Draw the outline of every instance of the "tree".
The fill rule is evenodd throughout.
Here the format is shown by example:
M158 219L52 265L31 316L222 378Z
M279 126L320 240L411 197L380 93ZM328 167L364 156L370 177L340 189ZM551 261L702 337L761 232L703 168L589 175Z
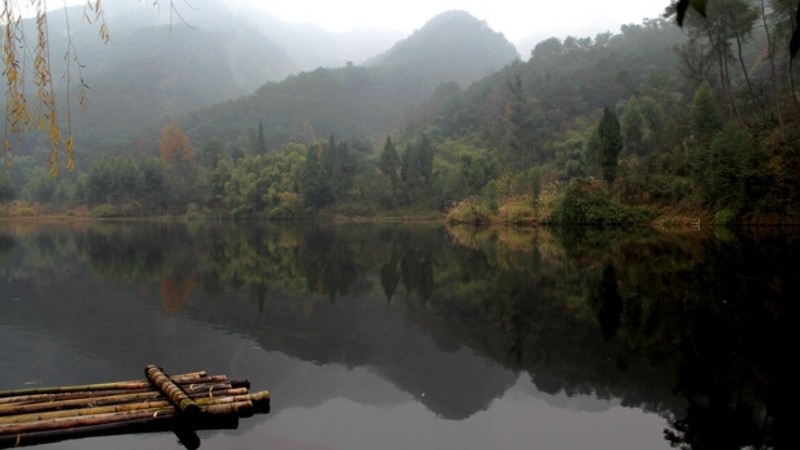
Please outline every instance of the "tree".
M390 178L393 184L396 183L398 176L398 169L400 165L400 161L396 149L391 140L391 136L387 136L385 144L380 156L380 169L382 173Z
M8 202L14 200L15 196L15 190L10 176L8 172L0 171L0 203Z
M306 204L316 211L328 205L334 200L330 180L326 174L321 160L324 149L324 144L318 143L309 145L307 151L305 167L302 176L302 191Z
M419 139L417 146L417 158L418 173L424 180L426 185L430 186L432 180L433 168L434 149L427 135L423 133Z
M382 173L390 179L391 183L392 193L391 202L395 201L397 197L397 190L399 179L400 159L390 136L387 136L385 144L380 156L379 167Z
M643 153L644 125L644 119L639 102L636 97L631 97L628 101L624 112L621 119L621 124L625 150L627 155L639 155Z
M416 187L430 184L432 176L433 160L434 150L429 140L425 134L422 134L416 142L408 145L402 159L401 178L409 187Z
M703 17L706 17L707 13L706 8L707 0L672 0L666 14L670 16L674 14L677 22L679 26L683 27L686 13L690 7ZM800 23L792 24L792 34L789 43L789 49L792 60L800 50ZM795 8L791 2L779 2L773 2L772 9L777 10L783 10L784 15L790 15L794 17L800 17L800 4ZM763 11L764 5L762 0L762 9Z
M616 179L617 165L617 158L623 146L623 141L621 133L620 124L615 113L611 111L608 107L605 107L597 131L600 148L600 161L604 180L611 184Z
M264 134L263 125L261 121L259 121L258 125L257 140L256 138L255 150L256 154L262 154L260 155L266 154L267 150Z
M533 111L525 96L521 76L518 72L513 81L508 80L507 85L511 98L506 106L504 114L504 146L503 159L507 170L516 171L523 171L539 160L533 137Z
M200 163L205 167L211 169L215 168L218 162L222 159L224 159L224 144L219 138L212 138L204 143L200 150Z
M168 164L173 167L187 163L193 163L195 156L195 151L191 146L188 138L184 131L179 126L173 122L168 122L162 129L162 137L160 145L160 154L162 159Z
M692 5L700 14L686 16L686 22L680 8L686 9L685 0L669 6L668 15L673 13L678 17L680 25L685 23L690 38L697 40L704 40L707 51L707 57L714 59L717 65L720 84L723 94L729 105L730 115L738 118L742 122L742 115L737 102L730 74L730 65L737 60L731 47L734 41L737 47L737 54L750 96L755 97L745 64L742 60L742 43L749 39L758 16L754 6L751 2L744 0L717 0L713 2L706 8L706 1L696 0Z
M714 136L722 127L723 123L723 119L718 107L712 90L708 82L705 82L696 90L690 110L691 118L692 134L694 139L702 146L706 146L712 140Z

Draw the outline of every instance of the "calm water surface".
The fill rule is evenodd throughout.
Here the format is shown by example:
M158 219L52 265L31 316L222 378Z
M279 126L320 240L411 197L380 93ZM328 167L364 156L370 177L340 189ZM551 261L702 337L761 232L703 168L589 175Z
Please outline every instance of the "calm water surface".
M736 236L665 235L654 231L483 231L422 226L258 226L116 223L35 224L0 223L0 389L138 379L145 365L154 363L173 373L200 370L253 380L253 389L272 392L272 413L241 420L238 430L199 432L203 449L667 449L673 444L696 449L797 448L796 377L789 367L798 362L799 235L764 231ZM171 432L65 441L41 448L96 449L183 449Z

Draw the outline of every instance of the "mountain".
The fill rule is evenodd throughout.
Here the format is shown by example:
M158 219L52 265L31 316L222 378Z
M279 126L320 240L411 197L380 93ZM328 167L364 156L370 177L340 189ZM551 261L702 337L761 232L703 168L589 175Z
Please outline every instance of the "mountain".
M110 10L105 20L110 32L110 42L105 43L98 36L99 24L85 25L83 6L51 12L48 17L48 34L51 57L51 70L59 102L69 93L71 126L78 148L105 148L109 142L130 136L146 128L155 126L166 117L180 117L191 111L252 92L268 81L281 79L299 70L299 66L285 50L271 41L255 27L236 21L232 16L218 15L215 27L159 24L157 20L144 20L147 11L125 10L126 15L115 9ZM77 90L84 83L89 108L78 108ZM34 19L26 19L21 24L29 33L35 29ZM68 91L66 81L68 72L72 81ZM157 12L149 11L157 19Z
M304 70L313 70L319 67L340 67L351 61L358 64L389 48L395 43L405 37L401 32L375 29L357 29L341 32L332 32L312 23L292 23L279 18L268 12L266 8L253 7L255 2L220 0L193 0L185 3L179 2L175 4L183 20L166 13L163 2L160 10L151 5L138 2L116 2L104 5L108 17L126 26L133 25L138 26L169 25L171 20L175 29L189 27L201 30L209 30L245 26L259 31L265 37L291 56L292 60L298 64L294 73ZM116 30L120 24L115 23L111 31Z
M287 22L268 14L254 13L240 19L244 22L256 27L269 39L290 54L301 70L307 71L322 67L343 67L349 62L360 64L389 48L405 37L398 32L370 29L357 29L339 33L330 31L309 23L296 24Z
M349 60L361 61L389 47L398 37L391 33L375 33L366 38L363 30L346 33L333 33L309 24L291 24L265 14L248 14L218 0L199 0L179 10L182 18L172 17L164 9L133 2L116 2L103 6L111 40L105 44L98 36L99 23L85 24L84 7L78 6L51 12L48 18L48 35L52 55L51 68L59 99L63 99L68 91L65 82L68 62L72 82L69 88L71 127L80 154L89 154L128 151L133 140L145 129L155 130L166 118L176 119L196 110L251 93L266 83L281 80L292 74L322 66L344 66ZM76 93L82 82L87 86L88 109L79 108ZM25 19L22 24L28 31L35 30L34 19ZM36 147L36 139L26 143L29 148ZM71 52L68 58L62 58L68 48ZM20 149L18 155L33 151Z
M200 141L214 136L230 140L251 133L259 122L263 125L268 146L276 147L290 140L304 141L333 134L343 138L364 137L395 130L404 126L414 108L429 97L440 84L454 81L466 85L491 73L514 61L518 56L512 44L481 21L462 11L451 11L436 16L417 31L382 54L369 60L364 66L349 65L335 69L320 68L311 72L304 72L277 83L268 83L252 95L194 112L185 124Z
M498 70L519 57L515 47L500 33L495 32L483 21L477 19L465 11L454 10L439 14L406 39L396 44L386 52L368 61L367 65L378 66L388 71L396 71L434 85L448 81L456 81L463 87Z
M208 30L173 29L171 33L166 25L134 29L116 33L110 45L93 49L92 54L96 60L87 64L84 76L91 89L89 99L92 106L83 113L74 115L74 126L83 131L82 135L103 138L124 135L156 124L165 117L179 117L191 111L251 92L259 86L269 81L283 78L298 68L290 56L256 30L245 26Z

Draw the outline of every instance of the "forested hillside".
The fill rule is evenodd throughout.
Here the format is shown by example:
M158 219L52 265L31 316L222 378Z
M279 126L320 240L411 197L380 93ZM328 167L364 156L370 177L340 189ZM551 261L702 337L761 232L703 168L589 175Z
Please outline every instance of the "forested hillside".
M330 135L368 139L403 128L413 108L429 97L438 84L455 80L465 86L487 74L499 70L517 58L513 45L477 19L462 11L450 11L433 18L419 30L364 66L350 64L340 68L322 68L292 76L281 82L265 84L252 95L227 102L194 113L182 122L192 136L202 141L215 137L229 141L248 137L262 123L267 148L276 148L288 142L309 143L317 138L327 139Z
M262 86L254 94L196 111L163 126L159 134L145 133L127 156L103 158L88 165L78 174L58 180L37 178L17 170L1 184L3 195L30 203L86 205L97 215L186 214L195 217L305 218L336 215L391 216L444 214L453 222L611 224L660 222L687 225L746 223L796 223L800 218L800 141L800 112L787 48L796 3L723 0L708 3L706 19L689 10L683 29L670 16L623 26L619 32L541 41L526 60L512 62L509 44L480 21L457 11L443 14L367 65L315 70ZM497 54L509 55L505 68L476 67L478 60L489 64ZM486 76L470 85L466 69L484 71ZM454 52L452 42L460 42L473 53ZM444 54L459 58L438 66L421 62L441 62Z
M494 32L486 23L478 20L465 11L456 10L440 14L432 19L423 27L404 40L400 41L387 51L367 61L367 66L376 66L387 75L424 84L426 87L448 81L453 81L465 86L492 73L519 57L515 48L502 34Z
M144 128L155 126L165 117L176 117L230 98L250 93L265 82L284 78L298 69L298 65L286 51L269 40L256 28L235 21L231 16L219 16L217 26L203 28L163 25L139 26L121 20L108 24L114 31L111 42L105 44L91 27L81 26L82 7L69 8L70 23L79 24L72 27L71 38L81 69L72 61L71 71L89 85L88 98L92 108L73 114L73 125L81 143L90 144L137 133ZM51 36L66 36L65 21L51 20ZM66 71L63 58L53 58L53 73L60 75ZM60 52L65 45L60 39L52 44ZM65 80L59 76L58 83Z
M71 99L71 128L77 144L79 161L85 164L100 155L128 153L133 142L143 135L156 133L165 119L182 117L188 113L227 100L250 94L268 81L278 81L307 68L343 66L349 59L363 60L389 47L391 36L377 33L369 44L359 43L356 33L333 33L308 25L290 24L273 17L255 15L245 18L220 0L202 0L183 10L186 20L170 19L152 7L121 2L105 6L105 19L111 41L105 42L97 36L97 27L86 24L83 7L79 6L53 12L47 22L53 79L58 97ZM14 154L25 155L38 150L39 136L31 135L17 145ZM29 35L36 31L35 19L25 19L19 26ZM82 101L77 94L82 85L86 95ZM67 74L72 84L67 91Z

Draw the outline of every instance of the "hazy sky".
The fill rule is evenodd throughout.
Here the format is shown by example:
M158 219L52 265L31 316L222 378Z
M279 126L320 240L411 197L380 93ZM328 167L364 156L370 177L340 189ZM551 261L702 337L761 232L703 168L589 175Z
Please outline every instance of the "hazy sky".
M641 23L643 18L652 18L661 14L671 0L480 0L458 1L444 0L402 1L348 0L326 1L297 0L291 1L257 0L236 0L240 2L250 1L285 20L295 22L312 22L334 31L343 31L361 27L392 29L403 31L412 31L422 26L428 19L441 12L454 9L462 9L487 22L494 30L502 32L513 41L529 35L542 34L562 36L569 34L592 34L605 30L618 31L619 25L629 23Z
M409 33L423 26L427 20L442 12L455 9L466 10L479 19L484 20L496 31L504 33L507 38L513 41L529 36L591 36L602 31L618 31L620 25L630 23L641 23L644 18L652 18L660 15L671 0L427 0L396 1L354 0L227 0L223 3L232 10L242 11L243 7L254 5L286 21L315 23L332 31L345 31L358 28L387 29ZM187 16L200 12L213 0L173 0L175 5ZM114 0L114 7L125 5L132 7L152 8L153 0ZM86 0L66 0L66 4L83 4ZM163 14L169 0L159 0ZM50 1L49 7L60 7L65 3ZM112 2L104 2L107 8L111 8Z

